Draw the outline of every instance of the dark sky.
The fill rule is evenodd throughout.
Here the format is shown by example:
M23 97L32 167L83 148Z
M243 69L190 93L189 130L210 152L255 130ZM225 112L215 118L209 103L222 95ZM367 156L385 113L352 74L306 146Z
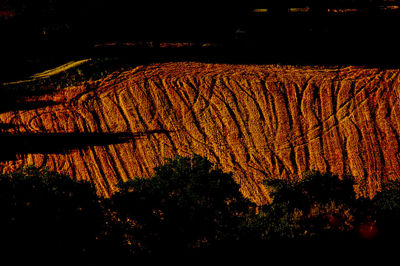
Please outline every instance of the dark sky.
M240 1L216 0L189 1L175 0L166 1L108 0L0 0L0 28L3 38L10 42L9 47L22 43L40 41L68 41L72 43L99 40L166 39L194 40L198 39L207 40L232 38L235 31L244 25L248 26L259 37L268 34L268 29L278 33L297 28L301 30L309 30L313 27L321 25L321 30L326 25L330 26L342 23L347 26L352 24L357 26L363 23L356 19L350 20L346 18L328 21L323 17L318 17L309 21L288 20L284 12L280 21L273 21L263 18L256 20L249 15L252 8L284 9L293 6L311 6L311 10L316 10L330 6L356 6L365 7L378 5L386 0L253 0ZM377 20L366 19L370 26L377 28L393 24L398 24L398 20L385 20L380 23L381 17ZM399 0L387 0L388 3L398 4ZM375 27L372 23L381 25Z

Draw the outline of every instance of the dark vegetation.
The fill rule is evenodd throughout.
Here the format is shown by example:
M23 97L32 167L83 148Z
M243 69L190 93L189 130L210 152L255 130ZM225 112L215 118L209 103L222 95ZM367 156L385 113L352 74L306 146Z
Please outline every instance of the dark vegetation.
M61 174L31 167L27 167L8 175L0 175L0 204L1 212L0 221L1 241L1 251L2 258L11 257L13 262L20 259L30 260L36 258L44 260L52 255L65 257L69 256L78 257L93 252L96 244L96 238L104 225L103 211L95 190L88 182L77 182Z
M178 157L170 159L155 169L154 175L150 179L138 178L119 184L119 190L110 199L99 198L91 184L81 181L73 181L67 176L34 167L26 167L13 173L0 176L0 204L2 212L0 219L1 239L4 255L23 254L45 258L50 254L67 259L88 259L94 263L109 259L129 259L139 255L168 256L231 254L257 250L266 254L271 247L284 240L286 250L290 243L302 246L310 242L296 242L300 240L315 240L327 249L326 240L342 240L339 245L342 249L345 243L353 243L358 246L362 243L387 243L400 237L400 182L388 180L374 199L357 198L354 192L355 179L348 175L341 179L329 173L309 172L302 179L293 181L268 178L265 183L271 190L272 202L259 207L243 197L231 173L224 173L204 158L196 155L191 157Z

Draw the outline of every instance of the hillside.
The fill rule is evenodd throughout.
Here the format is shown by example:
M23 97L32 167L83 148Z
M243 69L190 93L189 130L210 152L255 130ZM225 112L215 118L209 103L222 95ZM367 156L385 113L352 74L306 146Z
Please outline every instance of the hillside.
M163 158L181 155L200 154L219 165L225 171L232 171L244 194L257 202L268 201L268 194L260 184L267 175L276 178L299 178L307 170L329 171L340 175L350 173L360 180L366 180L366 185L358 188L358 193L371 196L379 189L382 179L400 179L399 135L400 131L400 103L399 70L358 67L306 67L263 65L239 65L178 62L174 63L155 63L117 72L97 81L87 81L78 86L67 87L40 95L22 99L21 106L30 106L19 110L5 111L0 114L0 122L4 145L11 155L4 158L0 165L1 172L10 171L25 164L45 165L54 170L67 173L79 180L92 180L101 194L106 196L112 193L118 180L126 180L135 176L149 177L154 167L163 162ZM13 155L13 146L18 148Z

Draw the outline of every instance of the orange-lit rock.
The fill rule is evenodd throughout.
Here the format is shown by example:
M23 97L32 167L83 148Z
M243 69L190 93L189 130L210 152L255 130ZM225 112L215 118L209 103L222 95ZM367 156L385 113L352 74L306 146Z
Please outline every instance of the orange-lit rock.
M341 68L211 64L182 62L157 64L142 66L120 73L116 73L96 82L89 82L77 87L71 87L26 101L52 101L59 104L28 110L14 111L0 114L0 123L14 125L5 131L15 134L28 133L101 132L105 133L132 132L139 136L122 143L85 147L61 153L19 155L16 165L27 164L46 165L51 169L68 173L77 179L92 180L103 195L111 194L118 180L126 180L135 176L150 176L154 166L164 162L162 158L195 153L208 157L225 171L232 171L236 180L241 184L243 193L257 202L264 202L268 199L267 192L260 183L267 176L282 178L298 178L307 170L329 171L341 175L349 172L359 180L366 180L365 185L358 188L360 194L371 196L379 189L382 179L400 179L399 133L400 129L400 104L399 69L385 70L356 67ZM12 162L2 162L0 166L4 170L13 169Z

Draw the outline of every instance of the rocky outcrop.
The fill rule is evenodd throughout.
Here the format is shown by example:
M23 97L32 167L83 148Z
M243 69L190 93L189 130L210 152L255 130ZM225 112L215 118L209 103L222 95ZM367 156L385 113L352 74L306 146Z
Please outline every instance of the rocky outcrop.
M104 79L68 88L50 94L25 99L24 103L34 102L51 103L32 108L0 113L1 133L15 136L14 142L25 142L15 159L4 160L0 166L2 171L9 171L26 164L45 165L54 170L67 173L79 180L91 180L102 195L110 195L115 189L115 184L120 180L127 180L135 176L148 177L155 166L161 164L165 158L196 153L207 157L225 171L232 171L244 194L258 203L268 201L268 193L261 184L265 177L282 178L299 178L308 170L330 171L339 175L350 173L364 184L357 187L358 193L369 196L378 191L383 180L400 178L399 134L400 130L400 101L399 70L352 67L337 68L258 65L234 65L180 62L156 64L137 67L124 72L117 72ZM91 133L100 140L86 143L85 138L91 139ZM43 149L29 148L33 141ZM48 139L45 134L51 134L52 140ZM65 137L72 133L73 140ZM75 140L81 144L73 146Z

